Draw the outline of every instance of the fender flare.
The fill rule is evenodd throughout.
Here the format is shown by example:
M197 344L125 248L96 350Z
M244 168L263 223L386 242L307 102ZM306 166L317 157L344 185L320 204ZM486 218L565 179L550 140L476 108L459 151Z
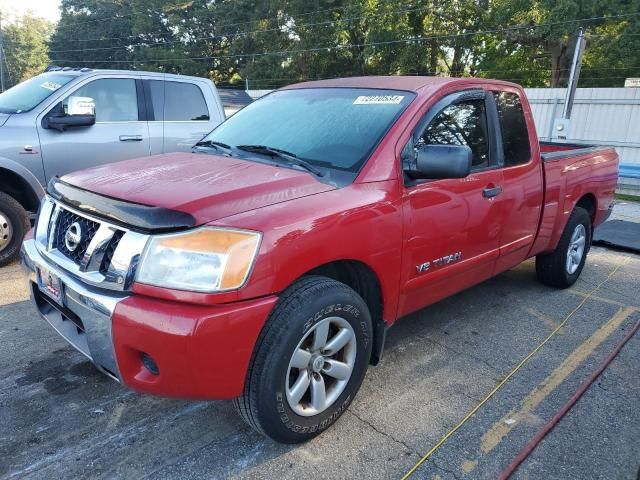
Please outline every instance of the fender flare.
M18 163L5 157L0 157L0 167L9 170L17 175L30 187L31 191L30 193L34 195L38 201L45 195L45 189L33 173Z

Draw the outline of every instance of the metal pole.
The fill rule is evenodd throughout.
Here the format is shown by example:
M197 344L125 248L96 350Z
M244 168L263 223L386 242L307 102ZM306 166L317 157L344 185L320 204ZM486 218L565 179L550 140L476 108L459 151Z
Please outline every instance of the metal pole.
M568 86L562 114L562 118L566 119L570 119L572 109L579 78L586 41L584 37L584 33L582 28L579 28L577 37Z
M554 128L553 121L556 117L557 108L560 103L561 98L558 97L554 98L552 112L551 117L552 121L550 122L548 136L548 140L552 140L554 133Z
M3 42L2 18L2 13L0 10L0 93L4 92L4 71L2 66L4 53ZM4 59L5 61L6 63L6 59Z

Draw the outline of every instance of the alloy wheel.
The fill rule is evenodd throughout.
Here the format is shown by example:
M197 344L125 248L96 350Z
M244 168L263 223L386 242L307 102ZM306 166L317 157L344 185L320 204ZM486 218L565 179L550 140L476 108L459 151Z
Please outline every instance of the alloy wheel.
M316 324L307 332L294 350L290 360L285 380L287 402L294 412L302 416L311 416L319 414L331 406L338 398L347 386L355 365L357 349L357 343L355 333L351 325L342 317L330 317L322 320Z
M576 225L571 237L568 249L566 263L566 269L569 274L574 274L578 268L582 260L584 254L586 242L586 230L583 224Z

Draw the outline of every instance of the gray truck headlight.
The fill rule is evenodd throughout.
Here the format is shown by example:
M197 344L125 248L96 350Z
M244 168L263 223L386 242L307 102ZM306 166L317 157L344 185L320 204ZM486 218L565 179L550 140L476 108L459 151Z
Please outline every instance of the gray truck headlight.
M136 278L136 282L162 287L188 291L209 292L225 291L240 288L245 282L254 263L261 237L261 233L250 231L210 227L206 227L184 233L151 236L148 241L139 264Z

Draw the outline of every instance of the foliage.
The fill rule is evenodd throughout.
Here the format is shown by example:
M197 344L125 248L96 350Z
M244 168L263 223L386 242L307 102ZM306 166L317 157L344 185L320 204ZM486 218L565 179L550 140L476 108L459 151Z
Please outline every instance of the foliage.
M299 80L355 75L413 74L450 75L472 75L511 80L530 86L562 86L566 84L573 51L574 34L580 25L586 29L588 43L580 86L622 86L625 76L640 76L640 0L262 0L137 0L62 0L60 21L51 39L51 56L56 64L102 68L132 68L208 76L222 85L248 81L251 88L272 88ZM601 17L625 14L629 16L606 19Z
M9 24L3 24L3 50L6 55L0 66L4 69L5 77L5 89L10 87L39 73L48 65L48 48L47 41L53 29L52 23L36 16L31 12L27 12L24 16Z

